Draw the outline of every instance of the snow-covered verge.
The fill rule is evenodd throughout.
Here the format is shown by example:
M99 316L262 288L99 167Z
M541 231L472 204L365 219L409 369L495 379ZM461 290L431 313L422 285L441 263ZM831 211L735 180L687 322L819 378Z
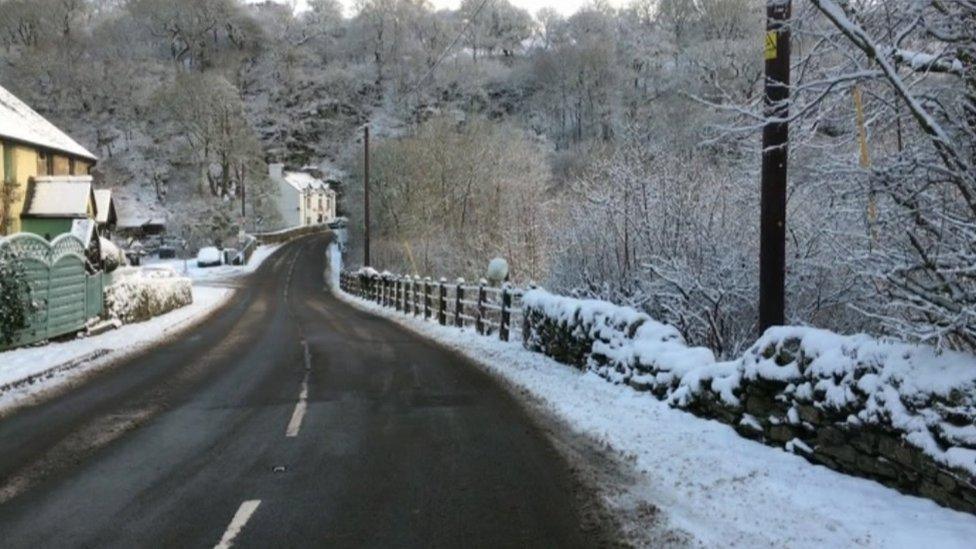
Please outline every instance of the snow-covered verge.
M199 267L195 259L169 259L165 260L151 259L145 262L146 267L154 269L159 268L168 268L195 281L212 281L232 279L250 274L256 271L267 258L280 248L282 244L271 244L269 245L260 245L253 253L247 264L243 266L225 265L210 267Z
M929 500L901 494L872 481L845 475L820 466L812 466L798 456L743 438L730 426L693 415L628 387L608 383L592 370L577 371L523 346L477 335L473 330L443 327L337 291L340 298L364 310L387 318L453 349L528 394L558 418L611 451L634 469L635 482L606 487L604 495L623 519L634 518L627 530L648 536L643 543L650 546L668 545L653 531L662 528L641 520L641 510L652 504L668 528L682 529L706 547L908 547L969 548L976 537L976 519L971 515L941 507ZM648 354L657 345L663 363L682 368L683 363L666 358L680 347L665 328L659 328L657 343L649 343Z
M923 495L953 508L976 514L976 356L950 352L939 353L929 347L882 341L864 335L844 336L813 328L787 327L770 329L739 360L717 364L710 350L686 347L678 331L634 310L604 302L568 298L533 289L522 298L527 330L526 347L599 375L612 382L626 384L702 416L730 423L742 434L801 455L810 460L844 472L869 477L909 493Z
M141 351L193 326L229 300L233 293L233 289L210 287L192 287L192 304L147 321L128 325L100 335L30 347L26 347L0 353L0 413L26 401L43 391L53 389L88 372Z
M105 288L105 314L110 318L117 319L124 323L141 322L191 304L193 300L192 281L188 278L179 276L172 269L135 269L121 274L112 284Z

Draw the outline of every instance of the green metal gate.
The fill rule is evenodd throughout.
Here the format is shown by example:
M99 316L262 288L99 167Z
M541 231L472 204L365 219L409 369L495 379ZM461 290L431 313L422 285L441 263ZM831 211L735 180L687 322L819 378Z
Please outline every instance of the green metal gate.
M85 251L82 242L75 236L68 234L60 235L49 243L39 236L28 233L19 233L9 237L0 239L0 247L6 247L19 259L25 268L31 290L31 296L38 310L33 314L28 327L19 333L11 347L24 345L70 333L82 329L89 318L100 316L103 310L103 273L88 275L85 268Z

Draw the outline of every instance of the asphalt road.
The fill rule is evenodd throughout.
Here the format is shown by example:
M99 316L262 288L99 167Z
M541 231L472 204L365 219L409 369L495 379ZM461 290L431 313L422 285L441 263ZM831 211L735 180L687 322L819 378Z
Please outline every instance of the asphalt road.
M592 520L591 498L529 414L494 380L463 359L394 325L337 301L324 288L326 236L315 236L288 243L242 284L234 300L188 334L100 372L65 394L0 420L0 547L211 547L231 537L235 547L575 547L603 545L613 535Z

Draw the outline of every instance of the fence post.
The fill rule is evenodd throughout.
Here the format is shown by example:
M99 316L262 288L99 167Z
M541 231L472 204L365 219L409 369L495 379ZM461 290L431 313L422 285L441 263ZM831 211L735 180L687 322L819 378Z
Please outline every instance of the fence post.
M403 298L401 309L404 313L409 313L407 298L408 300L408 288L409 276L406 276L401 279L401 286L402 300Z
M397 275L394 280L393 295L393 306L396 311L401 311L400 292L400 284L401 278Z
M447 321L446 313L447 301L447 297L446 278L441 278L439 281L439 305L438 320L440 325L446 325Z
M419 275L414 275L414 284L413 301L412 306L414 315L418 316L422 314L422 302L419 297L418 292L418 285L419 287L422 280Z
M486 313L485 303L486 299L486 280L482 278L479 282L477 308L476 330L480 335L484 335L486 331L485 319Z
M530 332L530 320L526 310L525 304L523 299L522 308L522 338L523 346L528 343ZM528 287L530 291L537 288L536 282L530 280Z
M462 316L464 311L464 306L463 302L464 296L464 288L465 280L459 277L456 281L455 300L454 323L456 327L463 328L464 326L463 322L464 320Z
M425 277L424 282L424 303L423 318L426 320L431 317L431 296L430 277Z
M416 287L415 282L413 278L408 276L409 290L406 296L405 309L406 314L412 314L414 311L413 303L414 301L414 296L416 292Z
M502 341L509 341L510 337L510 330L509 326L511 318L512 295L510 289L509 284L505 283L502 288L501 297L502 297L501 314L501 318L499 332L499 336Z

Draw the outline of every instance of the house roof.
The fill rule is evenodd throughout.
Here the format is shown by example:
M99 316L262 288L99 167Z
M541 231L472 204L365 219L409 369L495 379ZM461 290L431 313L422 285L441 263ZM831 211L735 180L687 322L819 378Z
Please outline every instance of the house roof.
M95 234L96 222L90 219L84 218L86 219L75 219L72 221L71 234L81 240L86 249L89 247Z
M132 229L155 225L165 227L167 223L166 213L156 208L155 206L142 203L137 200L113 200L116 206L117 216L117 227L121 229Z
M31 179L28 187L23 216L28 217L61 218L83 218L88 217L89 204L94 202L91 176L44 176Z
M284 181L294 188L299 191L314 190L328 190L328 185L320 179L304 172L284 172Z
M109 189L99 189L94 191L95 201L97 210L96 223L103 224L117 220L117 216L112 197L112 191Z
M62 152L67 154L92 160L98 160L94 155L7 90L0 85L0 137Z

